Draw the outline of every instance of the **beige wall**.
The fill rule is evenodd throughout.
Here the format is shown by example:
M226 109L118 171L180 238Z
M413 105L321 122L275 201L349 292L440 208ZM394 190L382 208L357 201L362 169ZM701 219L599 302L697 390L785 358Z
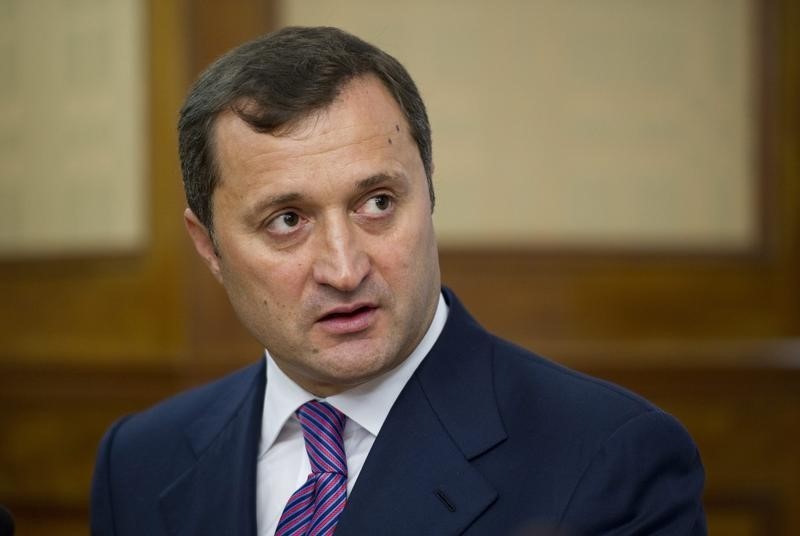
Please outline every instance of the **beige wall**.
M146 83L146 4L140 0L0 0L0 258L130 252L140 249L147 239Z

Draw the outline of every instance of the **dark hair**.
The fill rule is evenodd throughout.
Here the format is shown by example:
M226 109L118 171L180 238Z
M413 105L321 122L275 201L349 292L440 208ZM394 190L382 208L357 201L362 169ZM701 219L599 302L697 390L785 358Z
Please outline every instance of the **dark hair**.
M258 132L275 133L330 105L347 82L357 77L369 74L376 75L394 97L405 116L419 151L427 178L430 198L433 205L431 129L424 104L415 84L406 70L396 59L372 45L340 29L328 27L287 27L237 47L214 62L192 87L181 111L178 124L181 167L188 206L209 231L213 231L212 195L219 178L214 156L213 129L215 120L222 111L231 110Z

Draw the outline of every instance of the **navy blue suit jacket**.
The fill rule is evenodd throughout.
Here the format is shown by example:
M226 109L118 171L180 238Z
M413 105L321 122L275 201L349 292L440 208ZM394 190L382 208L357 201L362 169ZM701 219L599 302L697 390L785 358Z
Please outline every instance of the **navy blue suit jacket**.
M701 497L704 475L698 452L687 432L674 418L633 394L611 384L568 370L489 334L478 325L451 293L444 291L451 308L447 323L437 343L401 392L371 450L337 528L337 535L379 535L632 534L697 535L706 533ZM93 535L140 536L176 535L255 536L255 477L265 383L264 360L213 383L179 395L147 411L120 420L107 433L100 445L92 491L92 531Z

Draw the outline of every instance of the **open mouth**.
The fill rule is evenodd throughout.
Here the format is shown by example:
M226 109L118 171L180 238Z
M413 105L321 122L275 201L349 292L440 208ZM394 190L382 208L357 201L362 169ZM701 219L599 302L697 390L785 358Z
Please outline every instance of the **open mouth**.
M372 305L359 305L351 309L345 308L335 310L323 316L318 320L318 324L325 330L334 334L347 334L362 331L370 327L377 311L379 307Z
M351 311L343 312L336 312L330 313L324 316L319 320L323 321L333 320L340 319L350 319L358 316L364 313L375 309L375 307L364 305L357 308Z

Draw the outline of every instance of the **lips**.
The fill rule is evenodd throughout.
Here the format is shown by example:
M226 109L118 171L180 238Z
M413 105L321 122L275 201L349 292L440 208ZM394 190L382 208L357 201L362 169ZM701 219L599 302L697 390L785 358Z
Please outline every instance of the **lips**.
M368 329L373 323L378 310L376 305L365 303L360 303L332 308L317 320L317 324L324 330L329 333L339 335L357 333Z

